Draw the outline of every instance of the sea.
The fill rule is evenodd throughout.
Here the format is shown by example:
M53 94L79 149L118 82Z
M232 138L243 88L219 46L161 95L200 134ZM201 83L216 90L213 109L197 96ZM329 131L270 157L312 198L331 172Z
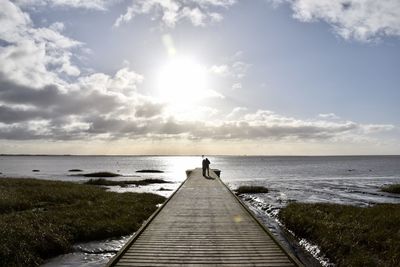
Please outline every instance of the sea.
M258 185L268 187L270 192L266 194L250 194L241 196L245 203L259 218L283 243L287 242L281 230L282 226L277 218L277 214L281 208L294 201L312 203L335 203L362 206L366 206L382 203L400 203L400 196L380 191L380 187L400 182L400 156L208 156L211 162L210 167L221 170L221 179L233 190L242 185ZM171 182L170 184L154 185L138 187L128 187L110 186L108 190L118 192L150 192L160 194L167 197L186 179L186 170L201 167L201 156L72 156L68 155L58 156L19 156L1 155L0 160L0 177L6 177L33 178L51 180L71 181L81 183L89 179L70 172L71 169L79 169L86 173L104 171L117 173L122 176L111 179L130 180L139 180L149 178L160 178ZM62 266L69 267L73 266L90 267L104 266L107 262L125 243L131 235L122 237L86 243L76 244L72 252L48 260L43 266L47 267ZM324 265L329 265L322 255L318 255L318 248L304 240L304 246ZM143 169L160 170L164 173L136 173ZM161 186L172 191L160 191Z

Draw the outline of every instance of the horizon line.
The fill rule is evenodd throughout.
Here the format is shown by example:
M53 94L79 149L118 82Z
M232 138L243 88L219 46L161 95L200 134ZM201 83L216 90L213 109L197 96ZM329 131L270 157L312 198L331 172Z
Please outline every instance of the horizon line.
M116 157L195 157L199 156L200 157L203 155L217 157L353 157L384 156L400 156L400 154L326 154L304 155L300 154L292 155L277 154L273 155L259 154L42 154L18 153L14 154L6 153L1 153L0 156L87 156Z

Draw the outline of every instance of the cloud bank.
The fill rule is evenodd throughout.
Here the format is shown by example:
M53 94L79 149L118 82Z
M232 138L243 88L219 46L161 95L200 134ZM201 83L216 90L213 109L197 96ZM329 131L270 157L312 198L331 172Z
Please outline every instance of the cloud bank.
M257 139L298 141L323 140L334 140L392 130L395 126L389 125L365 125L350 121L327 120L333 116L324 114L317 120L302 120L277 114L271 111L261 110L253 113L242 107L234 108L224 120L200 121L180 120L163 112L163 104L138 93L137 89L144 77L124 67L113 76L97 73L79 78L76 83L61 86L52 84L39 88L26 85L20 85L0 75L0 138L11 140L82 140L105 139L112 140L124 138L131 139L168 139L172 138L194 140L204 139L215 140L253 140Z

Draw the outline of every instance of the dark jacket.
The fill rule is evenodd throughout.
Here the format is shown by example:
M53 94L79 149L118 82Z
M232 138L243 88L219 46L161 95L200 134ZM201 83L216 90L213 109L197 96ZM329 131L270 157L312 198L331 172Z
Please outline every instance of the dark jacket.
M207 157L204 161L205 161L205 167L208 168L210 164L210 162Z

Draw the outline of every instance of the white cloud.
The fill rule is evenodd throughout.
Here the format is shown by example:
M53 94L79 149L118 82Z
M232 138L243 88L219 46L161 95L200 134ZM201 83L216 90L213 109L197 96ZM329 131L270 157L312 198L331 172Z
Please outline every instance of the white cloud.
M217 98L224 99L225 97L225 96L218 92L214 90L209 89L204 92L204 98Z
M36 28L27 13L23 12L18 6L9 1L2 1L0 12L0 23L2 26L0 29L0 37L6 44L0 47L0 72L3 76L20 83L38 87L51 83L62 83L62 80L58 78L58 74L64 74L72 76L76 76L80 74L80 70L71 62L72 54L72 50L83 45L79 42L67 37L62 34L63 24L59 23L54 24L47 28Z
M133 7L128 7L125 13L120 15L116 21L115 20L114 27L119 27L122 23L126 23L133 19L133 16L134 18L136 12Z
M251 67L251 64L246 63L242 61L237 61L233 63L232 68L233 72L236 77L236 78L241 79L245 77L249 68Z
M32 23L28 14L24 13L21 9L9 1L2 1L0 11L0 38L8 42L13 42L21 39L21 34L26 31L26 30Z
M228 76L230 73L229 67L226 65L213 65L209 70L211 73L223 76Z
M242 83L235 83L232 85L232 89L235 90L242 89Z
M119 27L122 23L126 23L133 19L137 15L151 15L152 18L161 20L163 25L172 28L179 22L183 20L188 20L195 26L204 26L210 23L222 21L223 17L221 14L221 8L228 8L237 2L234 0L138 0L132 1L132 5L127 8L126 12L118 17L114 24L115 27Z
M250 64L238 59L243 56L241 51L234 54L235 55L228 59L228 63L212 65L212 66L208 68L209 73L215 75L216 78L225 80L225 84L231 84L230 89L235 90L242 89L243 85L243 79L247 76L248 71L251 67L251 64Z
M224 79L226 84L232 84L230 89L234 90L238 90L243 88L243 81L252 65L241 60L243 53L242 51L237 51L234 55L226 59L228 62L221 64L215 64L208 68L209 73L215 75L216 78L220 78Z
M78 87L83 88L97 90L103 93L110 93L112 92L121 94L125 96L129 96L135 93L139 84L143 82L144 78L143 76L127 68L122 68L116 72L116 74L112 77L103 73L97 73L87 76L81 77L78 81Z
M65 36L61 32L64 28L64 24L58 22L46 27L36 28L27 13L19 7L9 1L1 1L0 20L3 27L0 28L0 37L3 42L0 48L0 121L1 127L0 134L6 139L78 139L88 135L89 129L93 129L93 123L101 124L100 120L112 117L118 120L125 120L137 116L141 118L153 118L162 111L162 106L150 97L142 95L137 92L137 86L143 81L144 77L126 67L119 70L112 76L98 72L87 76L82 76L79 68L72 63L72 50L81 47L81 43ZM65 76L79 76L76 80ZM76 125L73 127L66 127L66 125Z
M208 13L209 16L211 21L214 22L219 22L223 20L223 16L219 13L213 12Z
M396 128L394 125L386 124L367 124L362 126L363 130L367 133L376 133L390 131L395 129Z
M62 32L65 28L65 27L64 23L60 22L56 22L52 24L51 24L49 28L54 31L58 32Z
M355 39L361 41L369 41L378 39L385 36L400 36L400 1L396 0L334 0L269 0L275 3L287 2L291 5L294 12L294 17L302 21L311 22L321 20L325 21L331 25L336 33L345 39Z
M227 116L227 118L232 119L232 118L236 118L241 115L242 115L246 112L247 112L248 109L244 107L235 107Z
M236 51L235 54L230 58L234 61L240 60L243 56L243 51L239 50L240 51Z
M340 119L340 117L333 113L322 113L318 115L319 118L328 119Z
M189 108L191 109L187 111L189 112L181 112L179 113L175 112L174 108L166 107L165 113L169 119L173 118L173 120L182 124L191 123L189 122L198 121L198 122L202 121L215 119L215 116L219 114L219 110L215 108L207 106L201 106L195 105Z
M80 8L100 10L106 10L108 6L117 2L119 2L122 0L16 0L15 3L16 4L22 7L26 7L49 6L56 6L65 7Z
M196 7L191 9L192 8L184 7L182 11L182 15L190 20L194 26L205 26L205 22L206 16L200 9Z
M236 79L243 79L246 75L248 71L251 66L251 64L246 63L242 61L236 61L228 65L226 64L218 65L214 65L209 68L209 71L214 74L222 76L230 76Z

